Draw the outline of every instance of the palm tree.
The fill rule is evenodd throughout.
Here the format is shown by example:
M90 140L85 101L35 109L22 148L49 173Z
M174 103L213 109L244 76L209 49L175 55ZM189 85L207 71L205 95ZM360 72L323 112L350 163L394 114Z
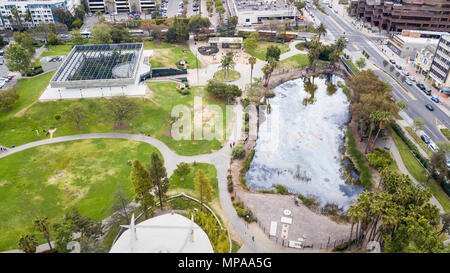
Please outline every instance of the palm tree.
M320 41L320 39L321 35L325 35L327 32L326 28L323 23L319 23L321 24L315 29L315 31L318 35Z
M369 146L372 133L373 130L376 124L378 123L379 119L379 112L377 111L370 113L369 118L370 129L368 139L366 144L365 151L364 153L367 154L368 148Z
M47 241L51 251L52 249L52 247L50 241L50 231L48 219L47 217L37 217L33 222L33 224L36 230L42 233L43 236Z
M227 72L231 69L233 69L235 64L234 60L233 59L233 54L232 52L228 52L224 58L221 63L221 66L224 71L224 79L226 79L228 74Z
M373 149L376 141L382 129L384 129L386 125L391 123L392 121L392 115L390 112L384 111L380 111L382 112L378 112L378 118L377 116L378 124L379 128L373 142L372 151Z
M250 83L250 88L252 84L252 74L254 67L254 66L256 63L256 57L251 56L248 60L250 65L251 70Z
M25 235L21 235L21 236L18 243L18 248L24 252L27 253L35 253L38 245L38 241L35 235L33 234L29 234Z

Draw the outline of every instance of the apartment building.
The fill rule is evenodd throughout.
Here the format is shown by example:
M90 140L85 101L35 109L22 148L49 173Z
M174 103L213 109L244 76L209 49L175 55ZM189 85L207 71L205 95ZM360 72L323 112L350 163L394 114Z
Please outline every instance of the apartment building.
M434 81L437 86L441 88L445 88L450 89L450 78L449 74L450 70L450 35L446 35L441 37L438 44L431 66L429 75Z
M417 52L415 57L414 64L418 72L424 74L424 75L430 71L430 68L434 57L435 51L435 49L427 47L425 47L418 51Z
M34 27L36 25L42 22L47 23L51 23L55 22L53 16L52 9L59 7L68 10L73 13L76 6L80 4L80 0L25 0L27 1L19 0L0 0L0 29L14 29L21 25L26 28ZM10 10L14 8L17 9L19 14L20 19L16 18Z
M372 27L377 27L380 31L393 32L400 32L405 29L420 30L445 31L450 31L450 1L446 0L352 0L349 4L349 10L350 14L362 19L365 22L370 23Z
M92 13L94 13L98 11L103 12L113 13L120 12L137 12L154 11L156 8L156 1L146 0L89 0L89 8Z
M401 34L393 34L391 38L388 40L387 45L392 51L401 57L410 60L415 58L417 52L423 48L428 47L432 49L436 49L440 39L433 38L429 38L415 37L405 36Z

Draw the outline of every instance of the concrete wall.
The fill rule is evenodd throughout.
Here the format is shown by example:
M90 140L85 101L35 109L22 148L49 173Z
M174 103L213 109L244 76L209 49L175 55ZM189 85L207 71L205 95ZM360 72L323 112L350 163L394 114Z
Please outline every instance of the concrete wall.
M71 81L57 82L51 81L49 85L53 88L83 88L100 87L119 86L123 86L130 85L135 83L135 78L127 78L125 79L108 79L86 80L81 80Z

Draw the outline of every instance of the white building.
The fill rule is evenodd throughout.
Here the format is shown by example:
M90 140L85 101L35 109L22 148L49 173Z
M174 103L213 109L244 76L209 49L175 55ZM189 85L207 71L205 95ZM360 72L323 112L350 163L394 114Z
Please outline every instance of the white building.
M0 0L0 29L13 29L18 23L13 19L14 17L11 11L12 8L16 8L20 15L22 25L26 28L34 27L40 23L54 23L55 21L53 16L52 9L59 7L69 11L73 14L76 6L80 4L80 0L25 0L27 1L19 0ZM31 20L26 21L26 15L29 9Z
M417 51L419 51L423 48L428 47L432 48L436 48L439 41L439 39L433 38L412 37L398 34L394 34L388 41L387 46L394 52L402 58L411 59L415 58Z
M122 226L128 228L114 243L109 253L213 253L214 251L208 236L194 221L175 213L169 213L146 220L136 225L134 223L134 214L132 217L130 225Z
M450 78L449 74L450 70L450 35L446 35L441 37L431 66L429 75L435 82L438 87L443 88L450 91Z
M154 11L156 8L156 1L150 0L114 0L110 1L104 0L88 0L89 4L89 8L90 12L94 13L98 11L103 12L113 13L122 12L129 12L133 11L137 12Z

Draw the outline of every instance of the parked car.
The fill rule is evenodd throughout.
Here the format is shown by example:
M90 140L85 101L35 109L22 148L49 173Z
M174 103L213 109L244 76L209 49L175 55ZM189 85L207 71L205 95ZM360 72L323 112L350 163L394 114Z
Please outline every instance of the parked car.
M13 76L8 76L6 78L9 80L11 80L15 77Z
M4 63L4 59L2 58L0 58L0 65L3 65Z
M432 143L429 143L427 147L433 152L437 152L439 149L436 144Z
M429 90L426 89L422 91L426 94L426 95L431 96L431 90L427 89Z
M396 61L394 59L390 59L389 62L392 64L396 64Z
M425 84L420 83L417 83L416 86L423 91L424 90L427 88L423 85Z
M436 103L439 103L439 99L436 97L432 97L431 100Z
M425 107L430 111L434 111L434 109L432 105L430 104L426 104Z
M429 144L430 143L430 139L427 135L423 134L419 137L425 142L423 143Z
M409 76L408 79L413 82L415 82L415 77L413 76Z
M11 81L7 78L0 78L0 81L8 82Z
M395 65L395 66L398 70L402 70L402 67L398 64Z
M401 73L405 76L409 76L409 72L405 70L402 70Z
M4 82L0 82L0 89L4 87L6 83Z
M408 79L406 79L405 82L407 84L410 86L412 86L413 83Z

